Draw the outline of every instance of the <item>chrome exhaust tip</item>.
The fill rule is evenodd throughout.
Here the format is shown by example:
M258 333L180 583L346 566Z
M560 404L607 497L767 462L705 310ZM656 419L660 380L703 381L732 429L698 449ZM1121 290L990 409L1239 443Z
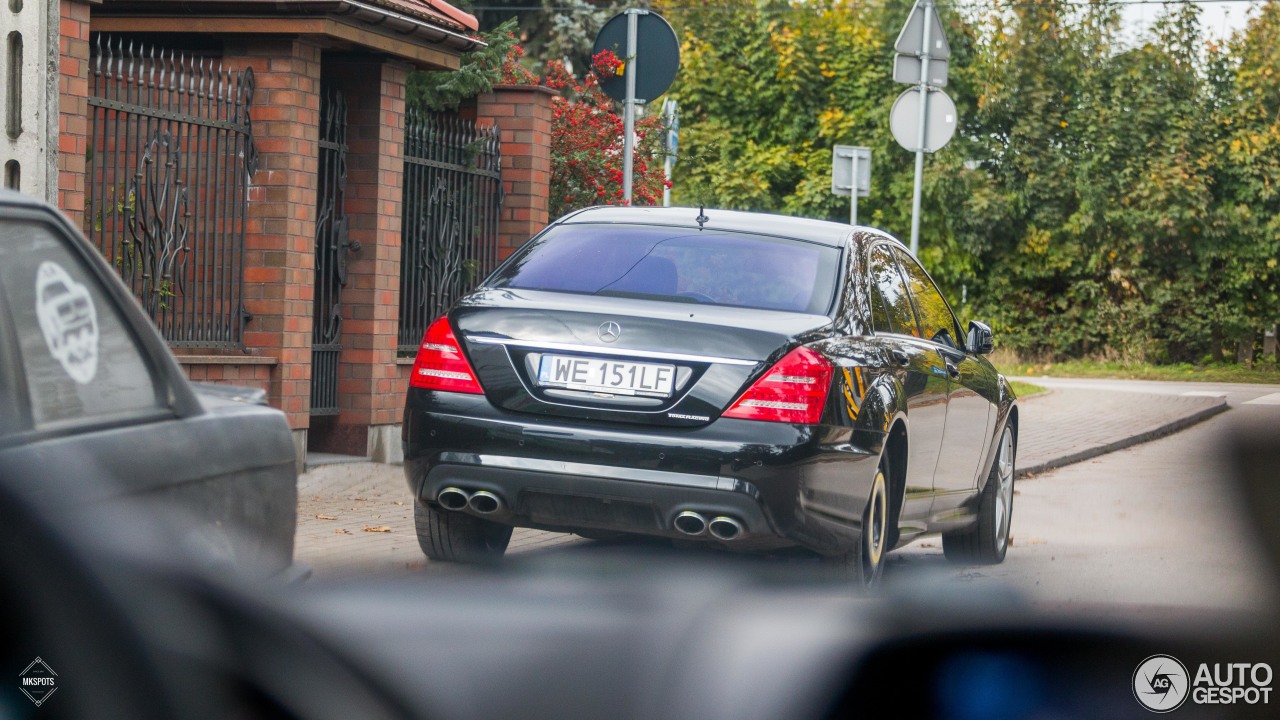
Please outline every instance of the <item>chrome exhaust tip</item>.
M673 522L676 529L686 535L693 536L698 536L703 534L706 530L707 524L705 518L700 514L694 511L683 511L676 516Z
M437 494L436 502L447 510L457 511L465 509L467 507L470 497L467 492L459 488L450 486L443 489Z
M502 506L501 499L495 494L491 492L481 490L473 493L469 500L469 505L470 509L479 514L490 514L499 510Z
M740 522L730 517L724 516L718 516L710 521L708 525L708 530L711 535L717 539L723 541L730 541L735 539L744 533L744 528Z

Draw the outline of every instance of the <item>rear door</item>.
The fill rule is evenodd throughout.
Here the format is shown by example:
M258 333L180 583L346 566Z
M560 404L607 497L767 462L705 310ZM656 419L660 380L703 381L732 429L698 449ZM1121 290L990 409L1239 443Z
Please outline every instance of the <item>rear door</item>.
M980 390L989 382L984 367L964 350L958 323L945 300L923 268L905 252L895 250L921 325L921 335L932 343L934 352L948 373L948 403L940 457L934 476L935 502L932 510L935 515L961 504L971 495L976 486L979 462L986 448L992 405Z
M891 355L905 371L903 384L908 411L908 455L903 518L926 516L931 508L935 469L939 461L947 413L948 385L945 367L932 344L921 339L921 330L902 275L888 243L872 246L868 264L872 288L872 312L874 331L890 350Z

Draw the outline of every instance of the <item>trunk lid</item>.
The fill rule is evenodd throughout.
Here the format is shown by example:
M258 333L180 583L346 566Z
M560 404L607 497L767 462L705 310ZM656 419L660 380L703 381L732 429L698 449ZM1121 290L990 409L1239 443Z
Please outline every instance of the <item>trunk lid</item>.
M653 300L512 289L487 289L464 298L450 314L452 324L490 401L504 409L545 415L673 426L701 425L716 419L755 378L793 347L825 337L833 321L824 315Z

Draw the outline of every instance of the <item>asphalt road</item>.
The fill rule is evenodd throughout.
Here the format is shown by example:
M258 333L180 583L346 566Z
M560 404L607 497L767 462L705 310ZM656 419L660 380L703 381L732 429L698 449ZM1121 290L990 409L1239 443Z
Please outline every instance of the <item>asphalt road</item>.
M1134 416L1133 407L1159 407L1161 403L1116 401L1128 393L1224 396L1232 409L1176 434L1017 481L1011 545L1005 564L985 567L958 567L945 561L939 537L925 538L890 554L885 593L910 592L916 583L945 598L953 591L1011 592L1042 608L1159 616L1176 609L1250 609L1274 606L1280 596L1265 579L1271 576L1256 551L1257 545L1232 492L1228 458L1221 455L1236 423L1275 428L1280 443L1280 386L1031 378L1033 382L1052 388L1100 390L1114 416L1130 410L1120 423L1095 420L1096 428L1120 435L1140 429L1147 416ZM424 561L413 536L411 506L399 467L367 465L323 467L313 472L300 499L299 561L315 566L319 578L333 578L352 573L449 575L461 568ZM520 529L509 553L511 562L541 561L609 550L607 546L568 535ZM1046 412L1057 394L1039 399L1041 422L1078 426L1097 412ZM1080 428L1049 429L1059 441ZM1033 397L1024 408L1030 423L1037 401ZM735 560L722 553L706 553L719 562ZM667 545L648 543L660 553Z
M1280 386L1258 386L1103 380L1030 379L1042 386L1169 394L1224 394L1232 410L1173 435L1017 482L1012 530L1013 544L1002 566L957 568L944 561L939 538L928 538L896 551L888 582L916 581L923 575L980 588L1007 587L1039 606L1056 609L1122 607L1128 612L1159 611L1164 608L1273 609L1278 597L1252 528L1233 491L1230 459L1225 452L1234 428L1244 425L1273 427L1280 443Z

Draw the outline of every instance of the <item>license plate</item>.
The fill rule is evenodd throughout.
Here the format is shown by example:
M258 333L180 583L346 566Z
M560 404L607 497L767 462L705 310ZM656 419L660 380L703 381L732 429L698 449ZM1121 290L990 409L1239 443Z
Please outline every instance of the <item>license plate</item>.
M542 355L537 379L540 386L611 394L657 396L666 397L671 395L676 370L673 365L656 364L555 355Z

